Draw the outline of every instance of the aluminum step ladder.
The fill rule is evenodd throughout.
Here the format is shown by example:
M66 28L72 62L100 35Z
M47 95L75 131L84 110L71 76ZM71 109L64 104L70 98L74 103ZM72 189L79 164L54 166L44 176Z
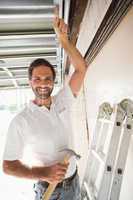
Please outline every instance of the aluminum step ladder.
M104 103L100 106L95 128L95 129L88 153L88 161L85 175L82 188L82 200L119 200L120 191L122 182L123 175L125 167L128 151L130 139L133 132L132 128L133 118L133 103L130 99L126 99L117 105L112 109L109 103Z

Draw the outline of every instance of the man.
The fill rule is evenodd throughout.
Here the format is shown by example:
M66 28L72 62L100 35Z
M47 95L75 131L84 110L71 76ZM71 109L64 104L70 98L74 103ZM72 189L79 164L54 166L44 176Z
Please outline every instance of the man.
M69 148L69 144L71 135L71 127L69 115L69 110L71 105L75 100L81 87L86 71L86 63L79 52L68 39L67 30L67 26L62 19L55 18L54 23L54 28L61 46L63 47L75 69L68 84L54 97L50 97L54 86L55 73L51 64L44 59L38 59L32 62L29 68L29 82L35 95L35 99L26 106L26 108L15 117L10 124L7 136L7 140L4 153L3 170L7 174L19 177L37 180L38 182L35 186L36 200L40 200L48 185L48 183L56 183L58 184L50 200L60 199L61 200L79 200L80 198L79 183L77 173L75 158L70 159L68 164L60 164L64 156L63 149ZM30 146L36 163L30 167L22 161L23 153L26 146Z

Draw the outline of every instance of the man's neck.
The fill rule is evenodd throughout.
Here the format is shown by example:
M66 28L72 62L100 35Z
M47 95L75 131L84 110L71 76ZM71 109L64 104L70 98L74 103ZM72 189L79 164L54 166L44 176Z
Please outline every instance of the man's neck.
M51 101L52 100L51 95L49 98L45 99L34 98L36 99L33 101L36 105L41 106L45 106L49 109L50 109Z

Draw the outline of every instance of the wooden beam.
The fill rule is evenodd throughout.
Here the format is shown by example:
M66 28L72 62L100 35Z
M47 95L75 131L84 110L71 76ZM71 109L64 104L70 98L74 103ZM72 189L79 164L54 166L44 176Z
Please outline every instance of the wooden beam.
M69 21L68 19L69 23L68 21L70 32L70 39L73 44L76 45L76 44L78 37L79 32L81 23L84 15L85 10L87 6L88 0L71 0L70 8ZM66 65L65 70L65 74L68 74L69 72L70 62L67 56L65 67Z
M70 38L73 43L73 44L77 44L76 43L78 36L80 28L80 25L82 21L84 14L88 1L89 0L71 0L70 11L69 20L70 34Z

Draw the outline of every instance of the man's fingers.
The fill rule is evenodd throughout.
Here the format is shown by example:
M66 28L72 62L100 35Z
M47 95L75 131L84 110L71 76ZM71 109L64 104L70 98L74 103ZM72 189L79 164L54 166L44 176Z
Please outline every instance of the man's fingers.
M63 19L60 19L59 24L59 26L58 26L61 31L62 31L64 24L64 23Z
M47 182L52 183L58 183L62 181L63 181L63 180L65 177L69 164L70 163L63 164L65 163L58 163L49 167L48 168L47 178Z
M61 174L63 173L60 174L59 172L57 175L56 173L53 177L49 178L49 182L54 183L55 182L59 183L57 182L62 182L63 178L64 180L65 174L66 173Z
M68 167L69 163L70 162L66 163L62 162L63 163L57 163L58 166L63 167Z
M53 22L53 26L55 30L55 32L58 32L59 20L60 19L56 17Z
M63 32L68 33L68 27L65 23L64 30L65 31Z
M67 23L66 25L63 19L60 19L59 26L60 31L63 33L67 33L68 28Z
M56 181L60 181L60 182L65 178L65 174L61 174L57 175L55 179Z
M55 174L59 176L60 176L64 177L68 168L69 163L65 164L59 164L61 163L57 164L57 170Z
M59 162L58 167L61 169L67 170L67 169L69 165L69 163L66 164L60 163Z
M68 27L65 23L62 27L61 32L62 30L62 32L67 34L68 30Z
M61 170L56 172L57 175L64 175L65 174L67 170L65 169L63 170L62 168Z
M68 29L67 23L66 25L64 22L64 20L57 17L54 19L54 20L53 24L54 28L57 32L66 33L67 33Z

